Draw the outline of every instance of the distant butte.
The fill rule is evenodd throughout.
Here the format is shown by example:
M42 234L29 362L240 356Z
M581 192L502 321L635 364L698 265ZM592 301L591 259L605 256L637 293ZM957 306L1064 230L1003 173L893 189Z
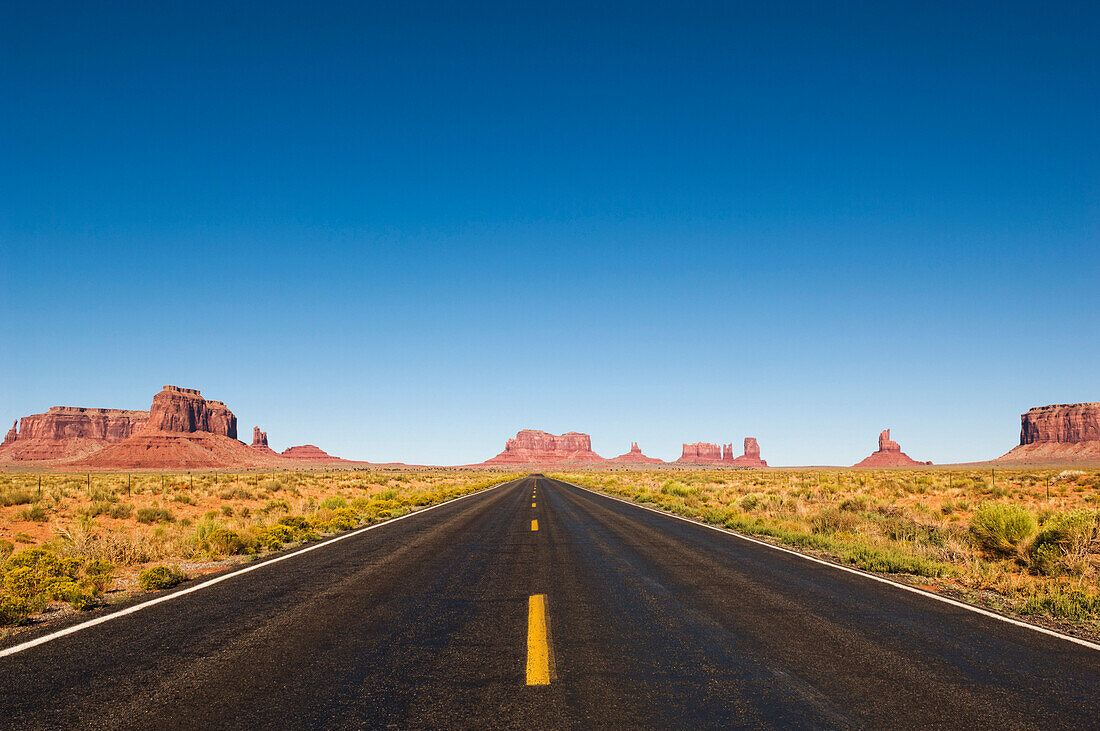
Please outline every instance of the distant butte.
M887 467L910 466L931 465L931 462L918 462L902 452L898 443L890 439L890 430L887 429L880 433L878 442L879 449L853 467Z
M1019 445L995 461L999 463L1042 464L1100 463L1100 402L1051 405L1033 408L1021 415L1021 432Z
M573 462L594 463L606 462L604 458L592 451L590 435L572 431L558 436L543 431L526 429L517 433L516 437L507 440L504 451L483 463L487 465L500 464L525 464L529 465L569 463Z
M302 445L289 447L280 454L284 458L297 460L314 461L345 461L340 458L330 455L315 445L308 445Z
M656 458L649 457L642 453L637 443L633 442L630 450L626 453L607 460L609 463L632 464L664 464L663 460Z
M259 427L255 425L253 432L253 439L251 448L265 454L278 457L278 453L269 447L267 433L266 431L261 431Z

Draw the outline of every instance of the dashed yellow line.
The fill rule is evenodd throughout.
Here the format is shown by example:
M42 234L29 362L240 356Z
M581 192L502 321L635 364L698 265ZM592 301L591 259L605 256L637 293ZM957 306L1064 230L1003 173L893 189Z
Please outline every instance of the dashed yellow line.
M549 620L545 594L530 595L529 604L526 680L526 685L548 685L553 678L554 672L553 659L550 644Z
M537 531L538 529L538 521L533 519L531 522L531 530L533 531Z
M534 508L536 507L536 503L534 502L532 502L531 507Z

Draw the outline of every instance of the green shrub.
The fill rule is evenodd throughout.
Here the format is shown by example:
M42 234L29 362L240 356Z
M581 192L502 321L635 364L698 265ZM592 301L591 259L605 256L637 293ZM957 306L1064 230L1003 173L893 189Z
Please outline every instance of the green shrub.
M14 551L14 545L12 542L5 539L0 539L0 557L5 557L10 554Z
M139 574L139 585L144 590L158 590L171 588L186 580L186 575L178 567L161 565L146 569Z
M4 595L0 595L0 625L7 626L23 624L32 613L32 608L29 603L25 598Z
M1028 554L1032 569L1042 574L1051 576L1069 573L1079 573L1085 564L1084 559L1091 547L1100 537L1100 513L1089 510L1079 510L1055 515L1045 521L1029 549Z
M1024 614L1041 615L1074 620L1095 619L1100 613L1100 595L1089 593L1080 588L1064 589L1059 587L1048 589L1027 599L1019 610Z
M164 508L154 507L147 507L143 508L139 508L136 513L136 520L141 523L149 524L165 522L173 522L175 519L171 511Z
M1003 503L984 503L975 510L970 523L970 535L976 546L995 556L1010 556L1019 553L1023 544L1035 531L1037 527L1035 516L1023 508L1015 505Z
M336 495L325 498L320 503L318 507L320 509L334 510L348 507L348 503L346 499L341 496Z

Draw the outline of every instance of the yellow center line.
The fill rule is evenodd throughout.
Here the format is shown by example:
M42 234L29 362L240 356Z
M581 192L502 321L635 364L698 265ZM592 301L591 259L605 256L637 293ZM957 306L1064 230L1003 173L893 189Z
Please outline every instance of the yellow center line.
M531 530L533 531L537 531L538 529L538 525L537 520L532 520L531 523Z
M526 678L526 685L549 685L554 676L554 665L550 642L550 630L546 599L545 594L530 595L529 606Z
M536 507L536 503L534 501L531 505L532 508L534 508Z

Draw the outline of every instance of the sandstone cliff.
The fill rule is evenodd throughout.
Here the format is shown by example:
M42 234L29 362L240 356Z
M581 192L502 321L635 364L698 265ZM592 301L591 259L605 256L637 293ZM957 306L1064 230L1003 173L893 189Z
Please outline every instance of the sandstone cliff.
M734 465L759 468L766 467L767 463L760 456L760 448L756 439L752 437L744 437L743 452L742 456L733 457L732 444L726 445L724 457L724 461Z
M1033 408L1021 415L1021 432L1019 445L995 461L999 462L1060 464L1065 463L1100 463L1100 403L1085 403L1051 405Z
M133 468L189 468L269 465L280 459L254 450L236 439L237 431L236 418L223 402L204 400L198 390L165 386L154 398L148 420L130 437L93 453L77 464L98 467Z
M143 431L149 433L167 432L172 433L185 433L206 432L237 439L236 418L223 402L217 401L208 401L202 398L198 390L166 385L154 398L149 417Z
M925 465L930 465L932 462L918 462L902 452L899 444L890 439L890 430L887 429L880 433L878 442L879 449L853 467L891 467Z
M722 450L718 444L699 442L690 444L682 443L682 454L680 458L675 461L678 463L703 464L721 464L722 460Z
M0 448L0 459L15 461L52 460L78 457L89 454L105 446L123 441L142 428L149 418L149 412L101 408L64 407L54 406L45 413L27 416L17 421L19 429L13 424Z
M630 464L663 464L664 462L657 458L652 458L644 455L636 442L631 444L631 449L626 453L610 459L606 461L613 463Z
M589 435L575 432L570 432L560 435L554 435L540 430L521 430L515 437L507 440L505 450L496 456L488 460L483 464L547 464L577 462L595 463L606 461L591 450L591 439Z

